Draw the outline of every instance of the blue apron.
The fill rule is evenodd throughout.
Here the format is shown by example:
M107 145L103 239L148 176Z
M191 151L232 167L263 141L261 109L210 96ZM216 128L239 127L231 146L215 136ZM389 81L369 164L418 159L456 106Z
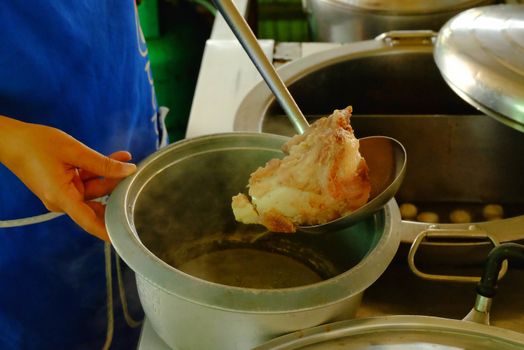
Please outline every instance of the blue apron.
M157 149L163 134L159 118L146 46L139 26L135 5L132 0L33 0L4 2L0 8L0 115L59 128L100 153L109 154L117 150L129 150L137 162ZM48 221L20 227L0 228L0 349L100 349L104 343L107 329L106 288L103 242L87 234L64 215ZM0 221L34 217L48 212L42 204L7 168L0 164ZM116 304L112 350L136 348L137 332L126 326ZM136 295L128 290L131 313L136 315L141 312ZM133 288L133 274L126 270L125 278Z

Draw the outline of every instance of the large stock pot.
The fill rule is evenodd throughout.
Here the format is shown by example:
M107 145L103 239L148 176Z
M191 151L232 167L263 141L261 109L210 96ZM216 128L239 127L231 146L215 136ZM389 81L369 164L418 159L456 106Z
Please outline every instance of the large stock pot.
M446 21L461 12L469 8L498 3L494 0L377 0L303 0L303 7L308 16L308 20L314 41L341 42L351 42L371 39L384 32L396 30L431 30L438 31Z
M405 146L408 156L406 176L395 198L399 204L415 203L421 211L429 210L442 213L438 223L406 219L401 222L401 241L409 246L420 233L425 232L429 235L451 232L467 240L471 236L472 242L454 244L441 240L423 243L423 258L445 253L445 260L478 263L492 246L487 237L499 242L524 239L524 176L524 163L520 160L524 152L524 138L521 133L498 122L476 110L454 93L441 76L433 57L435 33L424 31L387 32L375 39L346 44L301 58L281 66L279 72L301 109L311 122L317 117L330 114L333 109L352 105L354 112L351 122L357 136L384 135L397 139ZM267 87L261 82L246 95L236 113L234 129L238 131L260 131L286 135L295 133ZM483 206L491 203L504 205L505 217L489 221L481 216ZM447 214L456 209L469 209L473 219L468 223L455 223L447 220ZM457 247L461 249L442 249L451 246Z
M379 278L393 258L399 245L398 224L401 216L393 199L379 212L363 222L344 230L321 235L297 234L293 235L271 234L258 227L235 223L230 206L232 196L244 190L250 173L271 158L283 156L280 147L287 138L283 136L257 133L230 133L205 136L178 142L153 154L141 163L136 173L122 182L110 197L106 213L106 223L114 247L123 260L135 271L140 299L147 317L156 333L171 347L177 349L247 349L282 334L324 323L353 317L360 304L363 292Z

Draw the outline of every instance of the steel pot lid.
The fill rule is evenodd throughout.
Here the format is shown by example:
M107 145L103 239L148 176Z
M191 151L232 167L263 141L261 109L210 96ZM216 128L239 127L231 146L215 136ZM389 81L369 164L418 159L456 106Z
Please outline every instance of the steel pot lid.
M461 13L450 20L441 30L437 38L434 53L436 63L446 81L455 92L465 100L480 110L515 129L524 132L524 5L498 5L472 9Z
M409 14L413 15L454 11L479 6L489 3L493 1L479 0L396 0L335 0L335 1L352 7L357 10L378 12L382 12L393 15L394 14Z
M289 350L293 349L314 350L329 350L333 349L342 350L364 349L383 350L417 350L421 349L444 350L457 350L461 349L476 350L486 350L490 349L503 350L513 350L522 349L524 345L524 335L513 331L471 322L426 316L388 316L381 317L351 320L328 324L289 334L272 340L254 349L257 350Z

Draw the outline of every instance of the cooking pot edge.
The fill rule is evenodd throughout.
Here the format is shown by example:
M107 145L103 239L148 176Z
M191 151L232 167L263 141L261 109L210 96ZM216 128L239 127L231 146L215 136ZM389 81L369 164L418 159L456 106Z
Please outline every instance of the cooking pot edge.
M425 341L431 342L430 333L445 334L454 340L467 337L478 337L477 341L484 345L483 341L486 337L503 341L510 346L524 346L524 335L514 331L473 322L429 316L411 315L396 315L391 316L374 317L337 322L319 326L285 335L272 340L255 348L254 350L287 350L298 349L305 345L313 345L334 340L340 340L346 337L362 335L370 333L374 335L373 339L375 346L387 338L387 344L391 344L391 338L395 339L395 334L403 335L402 331L417 331L428 336ZM403 342L404 345L411 344Z
M191 139L183 140L153 154L140 163L136 173L119 184L109 199L106 214L106 225L116 251L131 268L155 288L160 288L177 297L216 308L221 308L246 312L259 311L259 305L273 305L263 312L284 312L292 310L315 308L333 303L360 293L375 281L387 267L397 251L400 241L399 223L400 217L398 206L393 198L383 209L384 233L374 249L358 264L348 271L323 282L306 286L276 290L260 290L226 286L205 281L183 273L165 263L149 251L140 241L132 223L132 212L134 199L130 193L130 189L143 186L147 180L141 179L144 170L169 153L199 144L219 141L224 138L246 138L282 143L288 138L279 135L245 132L235 132L202 136ZM318 295L331 295L322 303L318 303ZM233 298L220 298L224 293L236 296ZM357 274L362 276L355 280ZM369 272L364 274L365 269Z

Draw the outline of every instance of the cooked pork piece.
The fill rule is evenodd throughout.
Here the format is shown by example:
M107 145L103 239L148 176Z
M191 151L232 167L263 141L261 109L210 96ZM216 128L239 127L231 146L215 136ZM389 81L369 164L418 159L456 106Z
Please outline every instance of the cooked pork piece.
M263 167L259 168L251 174L248 185L249 195L239 194L232 198L232 207L236 220L248 224L260 224L274 232L295 232L297 227L321 224L331 221L355 210L367 202L371 189L366 162L359 152L359 141L355 136L349 122L352 108L348 107L343 110L335 110L331 116L318 119L303 135L296 135L283 146L283 150L286 155L283 159L272 159Z

